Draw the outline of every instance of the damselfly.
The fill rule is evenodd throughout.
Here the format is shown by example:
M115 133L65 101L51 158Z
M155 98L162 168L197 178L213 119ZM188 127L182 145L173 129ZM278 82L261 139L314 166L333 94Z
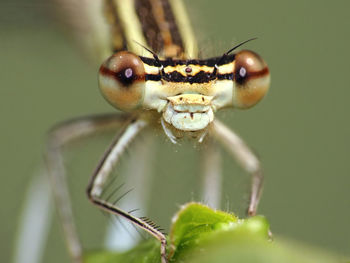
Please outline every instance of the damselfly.
M87 194L92 203L106 211L123 217L152 235L161 242L161 263L167 262L165 235L145 219L137 217L121 209L101 196L107 181L127 146L145 129L159 126L174 145L183 137L191 137L199 144L211 137L224 146L252 177L250 200L248 210L249 215L255 215L261 192L262 176L259 161L241 138L214 117L214 113L220 109L229 107L243 109L252 107L263 98L269 88L270 78L268 67L262 59L255 52L244 50L233 54L234 50L247 42L243 42L217 57L206 59L193 59L198 57L197 46L183 2L179 0L65 0L66 4L73 10L85 11L84 19L78 19L79 12L72 13L81 28L90 30L80 30L80 35L96 52L98 58L106 59L99 71L99 87L106 100L117 109L125 114L110 114L79 118L57 126L50 132L47 153L48 166L53 179L56 201L63 224L64 232L70 253L75 262L81 262L82 250L74 224L61 153L62 146L77 138L89 135L109 127L123 125L114 140L103 156L91 178L87 188ZM147 55L140 56L140 49Z

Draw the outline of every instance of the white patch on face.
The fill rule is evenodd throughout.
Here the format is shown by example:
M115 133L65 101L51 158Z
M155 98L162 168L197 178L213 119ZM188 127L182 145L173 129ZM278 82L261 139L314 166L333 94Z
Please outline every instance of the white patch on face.
M211 103L211 105L214 111L215 111L222 108L232 106L232 100L234 96L233 91L234 93L234 81L230 80L220 80L215 82L212 86L213 93L215 94L213 99Z
M167 94L164 94L163 90L163 86L161 81L146 81L145 91L145 95L143 105L145 109L154 109L158 111L158 112L162 112L165 107L167 103Z
M146 81L145 96L144 95L143 107L146 109L153 109L161 113L164 121L168 124L179 130L186 131L197 131L205 129L214 119L214 112L219 109L225 107L232 106L233 88L234 82L231 80L218 80L209 85L207 84L188 85L186 84L177 86L172 83L165 83L162 81Z
M210 107L206 107L207 111L197 112L179 112L174 110L173 106L169 103L163 115L164 120L168 123L172 125L176 128L180 130L187 131L196 131L201 130L207 127L209 123L213 121L214 117L213 111Z

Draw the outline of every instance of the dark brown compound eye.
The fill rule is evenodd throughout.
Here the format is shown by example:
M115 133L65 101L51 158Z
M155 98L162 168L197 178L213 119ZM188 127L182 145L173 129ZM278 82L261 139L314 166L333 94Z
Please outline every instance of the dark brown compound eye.
M125 111L133 110L139 107L143 101L145 82L145 71L142 60L136 55L126 51L122 51L113 55L104 62L100 68L99 75L99 86L102 93L108 102L118 109Z
M247 108L251 107L260 101L264 97L268 90L270 85L270 77L269 70L266 64L262 58L257 54L251 51L244 50L236 54L235 59L234 79L235 81L233 104L235 107L242 108Z

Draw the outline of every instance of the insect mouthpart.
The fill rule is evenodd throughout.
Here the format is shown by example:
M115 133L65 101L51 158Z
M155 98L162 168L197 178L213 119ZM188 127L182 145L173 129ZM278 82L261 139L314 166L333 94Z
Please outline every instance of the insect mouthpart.
M211 105L212 96L206 96L198 94L183 94L175 96L168 97L168 103L163 113L163 118L167 123L172 125L177 129L184 131L196 131L204 129L212 122L214 118L214 114Z

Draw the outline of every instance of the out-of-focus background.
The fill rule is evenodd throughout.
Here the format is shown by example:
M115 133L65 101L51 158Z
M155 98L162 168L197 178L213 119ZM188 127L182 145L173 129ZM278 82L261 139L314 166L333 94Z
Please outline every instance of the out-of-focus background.
M349 100L350 96L349 71L350 22L348 12L350 5L348 1L301 1L272 1L192 0L186 2L196 33L199 37L202 54L219 55L240 41L256 36L260 39L245 45L263 56L270 67L272 82L270 91L266 98L254 108L246 111L228 111L218 115L222 120L237 131L261 157L266 178L259 212L269 219L273 233L330 250L343 255L350 255L350 176L349 167L350 143ZM16 233L28 183L40 169L46 131L56 122L77 116L114 111L98 93L96 77L98 65L89 65L75 46L63 33L69 29L58 27L51 13L53 5L47 1L1 0L0 5L0 101L1 211L0 240L1 262L11 262ZM164 137L157 135L157 151L153 161L155 178L148 215L167 229L171 217L179 205L191 200L199 200L199 170L197 163L199 150L187 142L178 147L170 145ZM85 247L94 248L101 246L107 220L85 198L85 188L95 164L112 137L110 134L79 145L68 152L71 190L75 201L74 206ZM223 208L243 215L248 198L249 177L224 153L224 188ZM58 222L54 220L45 252L44 262L68 262Z

